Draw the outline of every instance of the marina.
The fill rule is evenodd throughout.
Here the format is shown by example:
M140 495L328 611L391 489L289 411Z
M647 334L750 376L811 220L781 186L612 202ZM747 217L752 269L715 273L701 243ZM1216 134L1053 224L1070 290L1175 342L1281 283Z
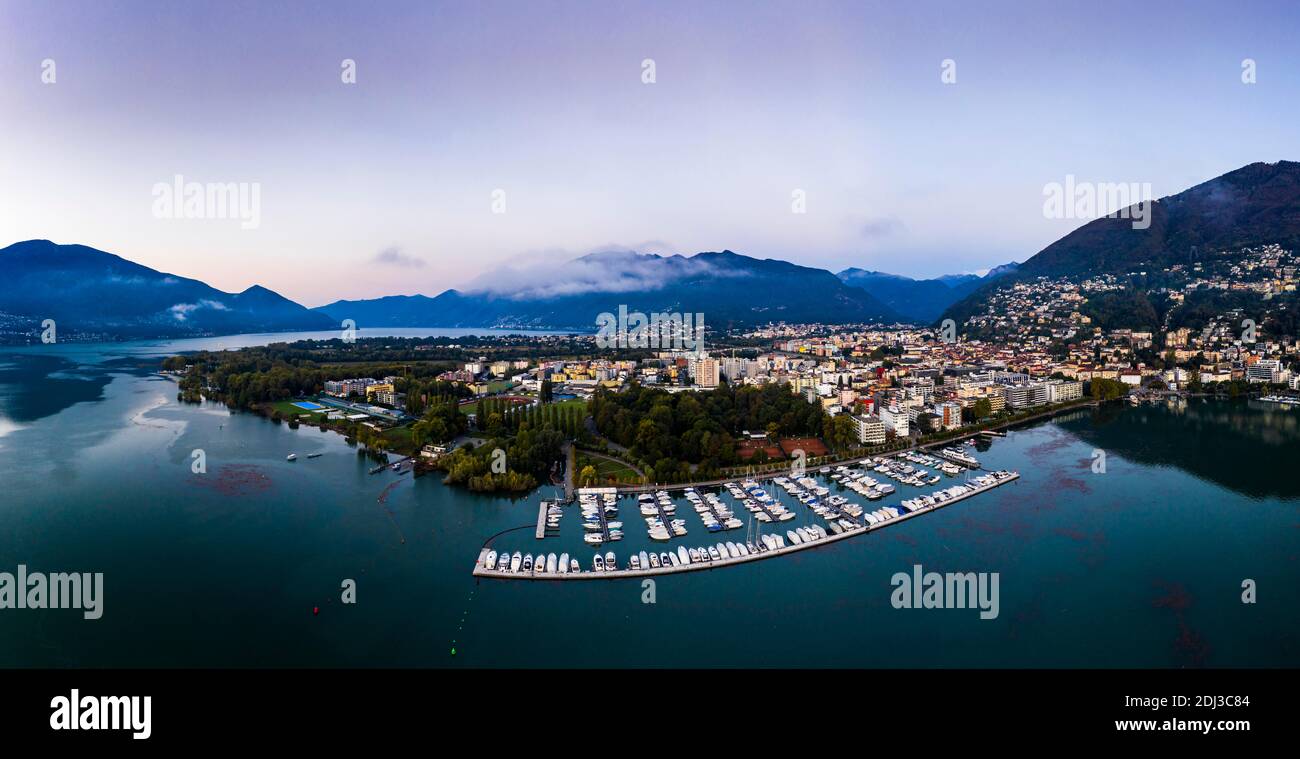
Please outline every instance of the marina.
M593 558L593 568L589 571L557 569L549 572L549 556L541 561L515 551L508 561L505 553L497 554L487 546L482 547L472 573L476 577L502 579L580 580L637 578L726 567L784 555L857 536L928 513L1018 480L1021 475L1013 471L1000 470L972 477L970 484L956 485L913 499L905 500L902 505L882 507L861 520L843 518L843 512L836 511L827 520L836 528L829 531L819 525L803 525L786 531L784 541L779 534L765 535L752 542L723 542L701 548L681 546L661 554L638 553L623 566L619 566L612 550L602 556L598 551ZM680 559L685 552L687 561Z

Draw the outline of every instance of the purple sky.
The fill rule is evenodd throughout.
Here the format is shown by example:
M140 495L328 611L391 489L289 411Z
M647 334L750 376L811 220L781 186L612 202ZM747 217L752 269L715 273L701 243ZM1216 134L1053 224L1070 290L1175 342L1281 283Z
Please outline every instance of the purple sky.
M689 253L724 249L837 270L849 265L920 276L975 270L1028 257L1081 222L1043 217L1043 186L1073 174L1079 181L1148 183L1158 198L1256 160L1300 159L1300 59L1297 3L909 3L496 2L342 3L6 2L0 8L0 246L31 237L83 243L233 291L258 282L304 303L463 287L506 263L529 271L602 248ZM177 175L199 182L260 183L260 226L244 230L237 219L156 219L152 187ZM357 84L339 81L344 58L357 61ZM942 60L956 61L957 83L940 82ZM1257 61L1257 84L1240 81L1245 58ZM795 189L806 192L806 214L790 213ZM655 60L656 83L641 82L645 58ZM505 190L505 214L491 212L495 189ZM55 61L56 83L41 82L45 59Z

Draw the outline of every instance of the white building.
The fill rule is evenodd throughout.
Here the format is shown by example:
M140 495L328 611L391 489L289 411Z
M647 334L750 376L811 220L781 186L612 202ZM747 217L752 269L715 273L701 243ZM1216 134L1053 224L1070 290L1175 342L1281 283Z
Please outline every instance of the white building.
M885 424L878 418L873 417L853 416L859 442L865 445L883 445L886 441L886 433Z

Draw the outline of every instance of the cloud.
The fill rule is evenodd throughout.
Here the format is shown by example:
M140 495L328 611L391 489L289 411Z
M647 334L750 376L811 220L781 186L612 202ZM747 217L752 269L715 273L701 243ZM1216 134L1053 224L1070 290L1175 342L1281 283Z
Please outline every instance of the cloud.
M427 263L422 259L413 257L405 254L397 247L394 246L383 249L371 259L372 263L402 267L407 268L423 268Z
M745 272L720 269L705 261L676 255L667 256L640 253L617 246L556 264L553 260L532 260L524 263L508 264L474 279L463 289L467 292L487 294L516 300L553 298L584 293L613 293L655 291L680 280L705 276L746 276Z
M209 299L203 299L196 303L181 303L170 306L169 311L177 321L186 321L191 313L203 309L208 309L220 311L227 311L230 309L223 303Z
M860 230L862 236L871 239L878 239L888 237L905 229L903 223L895 216L868 219L862 226Z

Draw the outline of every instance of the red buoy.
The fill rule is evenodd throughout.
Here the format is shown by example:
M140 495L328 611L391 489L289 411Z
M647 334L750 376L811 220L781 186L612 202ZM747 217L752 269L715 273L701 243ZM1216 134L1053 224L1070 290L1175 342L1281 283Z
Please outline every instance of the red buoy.
M313 607L313 614L318 616L319 612L319 607Z

